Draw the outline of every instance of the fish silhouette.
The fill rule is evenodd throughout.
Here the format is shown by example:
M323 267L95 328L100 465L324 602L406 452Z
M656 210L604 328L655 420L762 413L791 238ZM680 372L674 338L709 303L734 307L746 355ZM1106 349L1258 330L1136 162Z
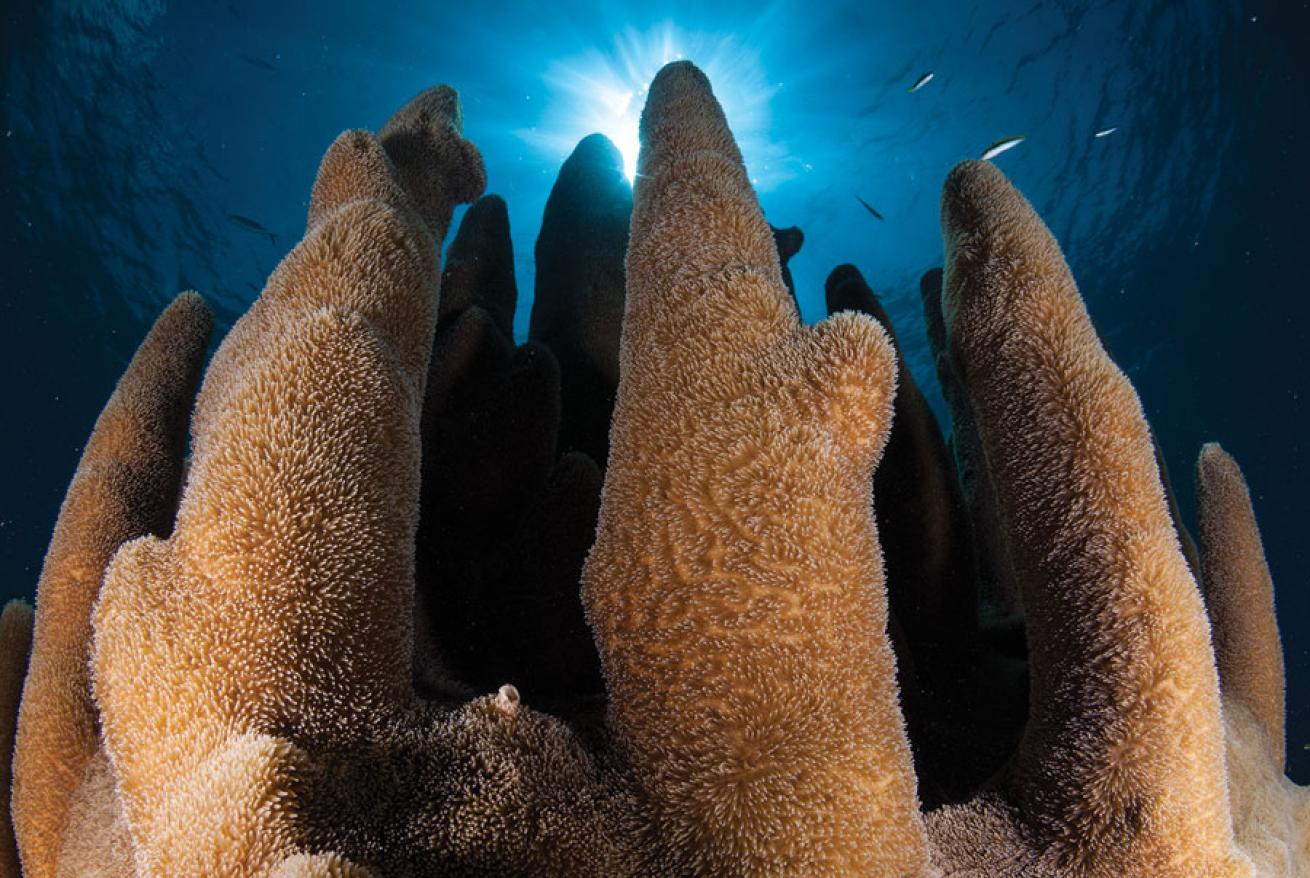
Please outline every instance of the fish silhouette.
M227 218L231 224L239 228L255 233L268 236L271 243L276 244L276 234L271 231L256 221L247 217L237 214L228 214Z

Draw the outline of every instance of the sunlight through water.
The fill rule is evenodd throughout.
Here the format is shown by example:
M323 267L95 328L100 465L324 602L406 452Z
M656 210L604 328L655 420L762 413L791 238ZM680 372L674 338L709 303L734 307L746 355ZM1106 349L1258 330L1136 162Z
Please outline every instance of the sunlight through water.
M767 189L787 176L773 160L785 154L785 149L769 140L769 101L781 84L767 81L758 52L731 35L686 31L669 22L643 32L630 29L616 37L609 50L595 49L552 63L542 76L547 89L547 100L540 123L517 134L552 160L562 160L584 136L598 131L610 139L621 152L629 181L636 176L640 116L649 83L664 64L687 57L707 73L737 139L756 187Z

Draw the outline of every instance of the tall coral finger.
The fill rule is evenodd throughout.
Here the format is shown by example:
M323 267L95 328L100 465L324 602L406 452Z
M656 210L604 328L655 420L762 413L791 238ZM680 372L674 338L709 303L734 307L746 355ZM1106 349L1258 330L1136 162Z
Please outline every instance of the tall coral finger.
M943 271L933 268L922 276L920 284L928 341L933 354L939 385L949 410L951 423L950 447L955 461L958 482L969 511L968 521L980 596L1002 614L1016 614L1020 608L1020 599L995 495L972 410L947 344L942 302Z
M944 308L952 353L970 397L1005 522L1028 623L1032 678L1031 712L1009 791L1047 860L1078 868L1083 875L1151 875L1243 874L1233 854L1217 687L1202 604L1174 535L1140 403L1126 377L1109 360L1097 338L1057 243L1023 197L991 163L967 162L952 170L942 194L942 224L947 256Z
M600 651L610 697L611 719L653 804L655 822L679 871L694 874L917 875L925 868L926 848L895 690L879 552L868 498L871 470L886 438L896 366L886 334L864 315L840 314L815 327L799 327L777 273L777 253L704 75L688 64L673 64L656 76L643 119L643 178L636 189L620 382L597 538L584 570L584 602ZM689 326L687 314L702 305L701 322Z
M608 434L619 370L619 350L624 304L624 266L632 208L632 191L623 172L623 157L605 136L594 133L581 141L563 165L546 204L536 248L536 286L528 338L548 346L560 364L562 415L559 442L561 451L581 450L603 465L607 458Z
M16 600L8 602L0 616L0 797L0 874L16 876L21 875L11 812L12 773L15 736L18 719L19 701L28 665L32 640L33 618L32 608L24 602Z
M198 294L184 293L165 309L138 350L97 421L67 493L39 581L32 658L21 705L14 765L13 819L27 874L36 878L53 875L71 798L98 746L98 730L88 671L92 611L110 555L124 542L147 533L167 534L172 527L183 468L186 428L212 325L210 312Z
M1281 771L1285 758L1285 697L1284 660L1274 606L1274 590L1247 486L1237 462L1215 442L1202 447L1195 467L1202 579L1223 695L1242 703L1256 716L1271 744L1271 754Z
M797 323L796 309L782 282L778 253L722 111L704 74L687 61L666 65L653 80L641 121L642 146L634 192L634 210L628 258L628 298L624 337L637 327L658 326L661 332L650 342L664 347L693 337L712 336L719 350L751 350L778 337ZM722 332L731 322L733 312L747 312L754 318L735 333ZM712 286L706 282L717 275L736 281ZM658 321L639 312L646 308L660 309ZM633 266L660 266L632 277Z
M441 283L440 322L444 323L455 318L468 307L476 305L488 313L497 329L507 338L513 338L513 321L517 298L514 270L514 259L507 206L501 196L489 194L475 202L464 215L455 236L448 249Z
M583 357L612 384L617 384L619 332L624 302L624 256L627 248L632 207L632 190L624 176L622 154L603 134L593 134L583 139L565 161L548 198L536 247L537 279L529 336L546 344L559 356Z
M459 179L426 183L404 175L404 197L395 203L364 196L327 211L273 275L264 294L228 335L211 366L196 408L194 461L172 538L137 540L115 555L96 614L95 676L105 735L144 872L151 874L252 874L294 854L304 839L294 783L308 754L323 746L353 746L412 706L413 545L419 489L419 418L437 308L437 281L431 218L449 217L450 200L472 188ZM421 129L436 141L457 136L449 125ZM431 173L457 177L462 171L437 162ZM194 828L186 845L178 843L189 816ZM161 789L165 775L180 779Z
M228 412L209 414L214 431L196 438L197 451L173 537L133 540L114 555L95 614L94 681L107 751L113 763L142 875L258 875L297 849L303 838L295 782L306 762L294 744L355 740L403 706L410 691L408 547L399 536L412 509L397 482L414 457L378 455L374 450L406 435L403 384L388 376L396 362L360 317L327 309L290 328L274 349L258 352L265 360L225 393L207 380L198 410L218 401ZM217 356L238 355L225 344ZM312 390L296 381L312 375Z

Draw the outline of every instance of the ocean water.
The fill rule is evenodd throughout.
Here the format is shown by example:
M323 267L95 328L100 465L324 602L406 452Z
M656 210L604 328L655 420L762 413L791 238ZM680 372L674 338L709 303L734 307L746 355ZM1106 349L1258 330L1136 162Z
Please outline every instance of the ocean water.
M59 504L95 416L156 313L181 289L198 289L217 311L220 335L253 300L271 270L300 237L311 182L324 149L343 128L380 126L394 109L430 83L447 82L462 92L466 135L483 150L492 191L509 203L519 295L515 334L525 338L532 301L533 246L549 189L572 146L593 130L607 134L632 162L645 83L665 61L685 56L707 71L726 110L769 220L805 231L804 247L791 263L804 320L823 317L823 280L838 263L854 262L884 300L914 374L945 422L923 333L917 278L942 260L937 198L947 169L1004 136L1027 138L995 161L1031 200L1060 241L1092 315L1117 361L1134 383L1163 448L1186 516L1192 518L1191 468L1201 442L1217 439L1239 460L1250 484L1274 580L1287 664L1289 775L1310 783L1310 565L1303 525L1310 515L1310 473L1306 466L1307 284L1310 11L1306 3L1126 0L1112 2L720 3L455 3L52 2L8 0L0 16L0 351L4 366L4 474L0 478L0 597L31 597ZM926 71L934 78L914 94L907 88Z

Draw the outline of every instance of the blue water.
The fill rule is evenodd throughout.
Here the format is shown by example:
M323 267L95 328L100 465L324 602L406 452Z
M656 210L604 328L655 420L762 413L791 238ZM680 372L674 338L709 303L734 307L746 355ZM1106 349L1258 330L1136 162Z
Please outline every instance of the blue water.
M996 161L1028 196L1060 239L1096 322L1142 398L1190 515L1192 461L1201 442L1216 438L1240 460L1250 483L1276 585L1288 667L1290 775L1310 782L1310 567L1302 524L1310 510L1310 478L1304 461L1307 325L1304 255L1310 191L1305 172L1310 81L1303 55L1310 47L1306 2L1065 2L769 3L496 3L490 12L467 4L190 2L7 2L0 25L0 343L6 399L0 503L0 596L31 596L58 505L90 426L147 326L176 291L195 287L215 306L222 330L253 300L268 273L298 238L317 161L337 131L376 126L421 87L447 81L462 92L467 134L485 154L490 190L509 201L520 297L515 329L524 337L531 305L533 241L558 166L580 137L599 129L630 153L645 82L665 60L688 56L714 81L772 223L802 227L806 245L791 265L805 319L821 318L823 280L835 264L854 261L883 296L919 384L944 416L923 341L917 278L942 260L937 215L939 187L949 166L1007 135L1028 138ZM271 236L232 223L232 214L252 218ZM929 70L934 80L912 95L908 85ZM855 197L874 205L886 220L873 220Z

